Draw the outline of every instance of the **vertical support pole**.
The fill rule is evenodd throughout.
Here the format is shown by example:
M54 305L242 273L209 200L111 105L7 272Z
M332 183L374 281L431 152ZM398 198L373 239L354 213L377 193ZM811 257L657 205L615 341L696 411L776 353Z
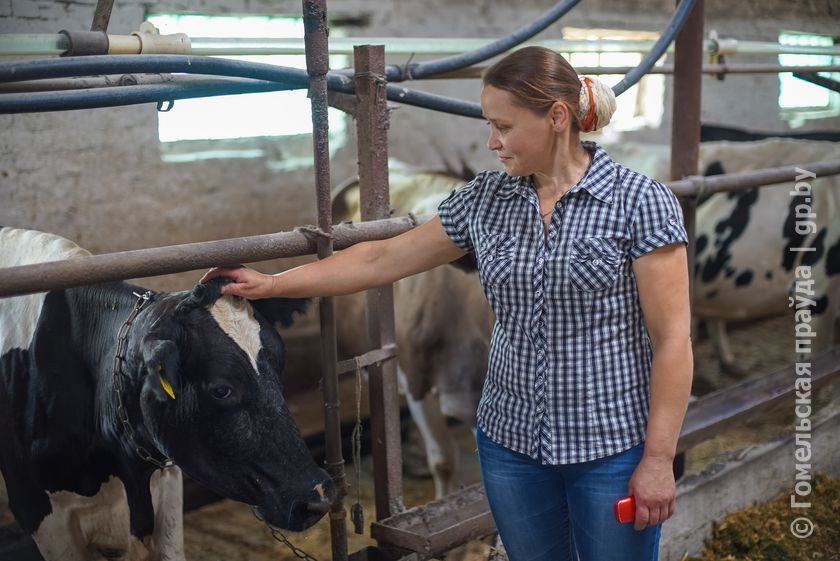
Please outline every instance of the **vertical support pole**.
M90 31L97 31L106 32L109 22L113 6L114 0L98 0L95 10Z
M688 176L697 174L699 155L701 99L703 53L703 34L704 0L696 0L693 10L677 37L675 45L672 112L671 158L670 175L672 180L682 179ZM690 273L690 283L693 288L694 252L694 202L682 201L690 245L689 257Z
M696 0L692 12L676 39L674 61L672 112L671 160L670 173L671 179L682 179L688 176L697 174L699 157L704 22L704 0ZM688 250L689 290L691 309L694 309L696 228L696 197L680 199L689 241ZM675 476L679 478L684 471L684 454L679 454L674 461Z
M326 0L303 0L304 33L307 71L310 80L309 93L312 108L313 142L316 182L316 202L318 218L318 227L328 236L319 236L317 246L319 260L333 254L332 240L329 236L332 232L332 218L330 188L330 162L328 134L327 74L329 67ZM326 468L336 484L337 496L330 510L330 521L332 556L333 561L346 561L348 557L346 527L346 511L342 501L346 493L346 480L341 442L335 315L333 298L329 297L320 300L321 339L323 362L323 374L322 387L324 403L326 460Z
M388 218L390 214L387 157L387 135L388 123L384 51L384 46L354 46L355 88L357 99L357 125L361 218L365 220ZM376 519L381 520L403 510L402 495L402 470L398 384L395 358L369 369L370 405L373 449ZM369 340L373 349L395 343L394 301L392 285L366 291Z

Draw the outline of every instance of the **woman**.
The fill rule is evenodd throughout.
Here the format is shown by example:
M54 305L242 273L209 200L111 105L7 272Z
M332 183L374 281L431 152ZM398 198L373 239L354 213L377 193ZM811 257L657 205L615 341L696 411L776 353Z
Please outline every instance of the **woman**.
M492 337L487 378L477 415L477 440L483 481L496 524L511 560L641 561L658 559L659 524L674 513L675 486L672 463L690 389L692 373L685 229L677 199L661 184L612 162L604 150L593 143L580 141L579 134L605 126L615 108L611 89L596 80L581 79L564 59L548 49L529 47L514 52L493 65L484 75L481 105L490 129L487 147L498 154L505 172L484 172L443 201L435 218L411 231L387 240L361 243L324 260L269 277L247 268L212 269L203 280L222 275L233 278L223 292L251 298L340 295L383 285L476 252L483 287L497 318ZM636 523L621 525L614 520L613 501L627 495L635 496Z

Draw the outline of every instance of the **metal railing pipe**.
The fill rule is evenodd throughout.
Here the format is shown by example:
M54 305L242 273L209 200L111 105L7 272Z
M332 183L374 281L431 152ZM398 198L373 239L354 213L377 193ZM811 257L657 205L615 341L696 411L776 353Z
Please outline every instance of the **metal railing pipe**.
M702 73L719 76L731 74L751 74L793 72L804 72L808 73L821 72L840 72L840 65L789 66L769 63L743 64L730 64L702 64ZM631 71L634 67L622 66L576 66L576 70L580 75L626 74ZM448 73L436 75L428 79L441 79L478 78L482 76L487 67L481 66L475 66ZM674 73L674 64L663 64L649 69L646 75L668 75Z
M219 265L229 265L313 254L317 251L315 240L318 235L316 229L303 227L294 231L104 254L68 260L5 268L0 268L0 297L28 294L88 284L134 278L148 277L208 268ZM665 184L679 197L693 196L702 198L710 194L792 182L805 170L820 177L840 174L840 159L714 176L692 176ZM340 250L363 241L383 239L400 234L432 218L427 215L416 217L401 217L358 223L334 225L332 236L334 250Z
M96 283L155 276L209 268L215 266L257 262L271 259L315 254L317 250L316 240L320 235L315 227L304 227L291 231L236 238L110 253L74 259L5 268L0 268L0 297L34 293ZM402 233L432 217L425 216L414 218L404 217L354 224L342 224L333 227L332 240L334 249L340 250L359 242L387 238Z
M681 180L668 182L667 186L679 197L697 197L701 200L707 196L714 193L738 191L748 188L763 187L780 184L792 184L796 178L806 172L821 177L840 174L840 160L831 160L793 165L714 176L705 176L693 175Z

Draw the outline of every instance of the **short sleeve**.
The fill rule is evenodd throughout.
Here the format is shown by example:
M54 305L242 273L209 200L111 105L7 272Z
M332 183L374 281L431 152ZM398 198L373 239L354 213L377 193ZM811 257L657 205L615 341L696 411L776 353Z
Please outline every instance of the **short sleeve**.
M441 202L438 208L439 217L446 233L455 245L468 252L473 252L473 244L469 227L469 220L474 206L474 202L484 180L486 173L481 173L466 185L453 191L448 197Z
M656 181L650 180L642 189L639 203L635 210L631 226L632 245L629 256L634 260L649 252L669 244L679 243L688 244L688 237L684 224L682 212L677 198L667 187Z

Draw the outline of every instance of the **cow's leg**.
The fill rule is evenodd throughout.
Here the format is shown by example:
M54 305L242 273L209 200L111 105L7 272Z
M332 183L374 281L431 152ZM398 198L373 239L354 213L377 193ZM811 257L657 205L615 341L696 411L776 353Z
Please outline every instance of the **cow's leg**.
M454 487L454 478L458 465L458 452L454 441L449 433L445 417L441 414L439 399L436 393L430 392L420 400L415 400L408 394L407 399L410 412L422 435L426 450L428 464L434 480L436 497L440 498L450 493Z
M731 346L730 340L727 331L726 321L721 319L710 319L706 320L707 329L717 351L722 370L727 374L738 377L744 377L748 372L743 366L738 364Z
M413 398L407 388L407 382L405 374L402 369L398 369L401 384L404 388L411 416L419 429L425 445L428 464L434 478L436 497L440 498L451 492L455 486L453 480L457 469L458 459L458 452L454 441L449 432L444 415L441 410L439 398L435 392L429 392L420 400Z
M155 529L152 537L153 547L152 561L185 561L183 523L183 487L181 470L176 465L156 472L152 475L150 482L150 489L155 511Z

